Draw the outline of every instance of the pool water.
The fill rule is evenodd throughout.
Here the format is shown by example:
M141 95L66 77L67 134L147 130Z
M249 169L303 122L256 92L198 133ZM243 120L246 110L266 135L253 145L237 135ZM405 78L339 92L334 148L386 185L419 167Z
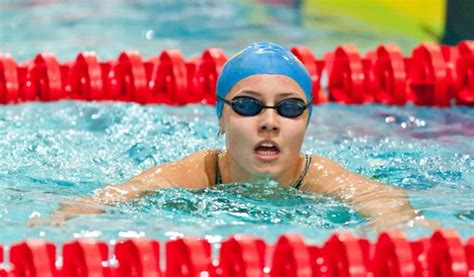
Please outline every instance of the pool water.
M162 240L183 235L205 237L216 242L234 233L247 233L260 236L272 243L282 232L299 232L310 242L322 243L332 232L343 229L359 235L375 236L364 232L365 220L342 203L319 195L307 194L273 184L231 184L198 191L173 189L153 192L142 199L107 208L107 214L76 217L59 228L47 226L26 228L28 217L35 215L46 216L59 207L59 203L91 193L107 184L121 183L152 166L181 158L200 149L224 147L224 139L217 137L217 123L214 107L195 105L172 107L157 105L144 106L128 103L91 103L63 101L54 103L27 103L0 107L0 243L8 244L29 238L42 238L58 243L78 237L95 237L106 241L127 237L146 236ZM20 62L32 59L39 52L54 52L61 62L72 61L80 51L95 50L101 60L116 59L122 50L139 50L144 58L156 56L164 49L177 48L188 58L200 54L208 47L222 47L228 55L254 41L268 40L290 46L300 44L310 46L318 57L342 44L354 44L362 51L375 49L380 43L392 42L400 46L406 55L421 42L400 28L397 32L382 29L376 24L345 16L334 16L322 12L324 5L310 4L317 1L287 1L286 5L265 4L272 1L158 1L138 0L103 1L7 0L0 3L0 52L10 52ZM447 109L412 107L391 107L375 105L347 106L331 104L315 107L302 152L325 156L364 176L404 188L408 191L412 205L428 218L440 221L445 227L456 228L464 239L474 234L474 110L462 107ZM415 227L406 227L407 234L411 239L426 235L429 231Z
M284 232L299 232L310 242L321 243L334 231L346 229L357 235L377 235L364 233L366 220L344 204L326 197L304 193L272 183L262 184L237 184L221 185L203 190L170 189L149 193L143 198L107 208L107 214L83 216L69 220L63 227L42 226L29 229L25 224L31 215L46 216L59 207L59 203L84 195L89 195L106 184L120 183L154 165L178 159L201 149L224 147L224 138L217 138L217 123L214 107L201 105L174 107L159 105L144 106L128 103L95 103L63 101L52 103L32 103L4 106L0 109L0 204L0 242L7 244L28 238L41 238L60 243L79 237L94 237L107 241L125 237L147 236L163 240L183 235L206 237L213 241L219 241L235 233L247 233L262 237L271 242ZM444 227L456 228L464 239L474 233L474 131L474 110L463 107L444 109L413 107L392 107L377 105L347 106L331 104L315 107L302 152L326 156L367 177L404 188L408 191L412 205L428 218L441 222ZM430 234L426 229L408 226L405 230L411 239Z

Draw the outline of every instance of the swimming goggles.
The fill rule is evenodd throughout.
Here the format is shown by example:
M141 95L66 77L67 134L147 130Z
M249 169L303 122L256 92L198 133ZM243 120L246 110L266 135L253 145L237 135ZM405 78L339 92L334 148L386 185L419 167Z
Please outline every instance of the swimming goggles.
M295 98L291 98L285 99L279 102L274 106L267 106L258 100L252 97L246 96L238 96L234 98L230 101L225 99L218 96L217 99L218 101L222 101L232 107L233 111L242 116L248 117L253 116L260 114L263 109L275 109L280 116L287 118L295 118L303 114L310 104L306 104L302 99Z

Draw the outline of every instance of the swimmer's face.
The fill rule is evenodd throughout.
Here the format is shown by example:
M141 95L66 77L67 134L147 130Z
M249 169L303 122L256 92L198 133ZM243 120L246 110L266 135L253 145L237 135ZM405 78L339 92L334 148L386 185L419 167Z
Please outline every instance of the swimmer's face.
M222 117L218 120L221 128L225 133L227 149L232 159L237 165L241 169L252 177L262 177L277 178L294 163L298 161L307 125L309 113L307 108L303 114L295 118L287 118L279 115L275 109L264 109L257 116L243 116L238 114L228 105L224 105ZM291 98L300 99L307 103L305 95L300 86L292 79L283 75L260 74L250 76L239 81L231 90L225 98L230 101L236 97L245 96L254 98L267 106L274 106L283 100Z

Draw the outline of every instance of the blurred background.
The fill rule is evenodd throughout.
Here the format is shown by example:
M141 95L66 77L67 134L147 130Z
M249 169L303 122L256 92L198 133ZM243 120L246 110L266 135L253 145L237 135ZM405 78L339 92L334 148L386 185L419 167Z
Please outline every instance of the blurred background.
M188 58L201 53L206 47L222 47L228 55L253 41L273 41L287 46L306 45L312 48L315 54L319 55L332 50L339 44L353 44L362 52L376 48L379 44L391 42L399 45L405 54L410 54L411 50L421 42L433 41L454 44L463 39L474 39L473 0L360 0L356 1L342 0L198 0L142 0L68 1L44 0L40 1L0 0L0 52L9 52L19 61L31 59L39 52L54 52L61 61L73 60L79 51L95 50L101 59L115 59L122 50L139 50L144 57L157 56L163 49L178 48Z

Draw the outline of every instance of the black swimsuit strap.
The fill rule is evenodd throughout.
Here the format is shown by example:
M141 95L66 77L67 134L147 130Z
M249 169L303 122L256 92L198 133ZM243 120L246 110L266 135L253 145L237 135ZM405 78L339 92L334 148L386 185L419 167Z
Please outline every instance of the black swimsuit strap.
M306 163L305 167L303 171L297 180L292 187L296 189L298 189L301 187L302 183L303 180L311 164L311 159L312 159L311 155L305 155L306 157ZM220 172L218 161L219 161L219 156L221 152L220 149L217 154L216 163L216 172L215 185L221 184L222 182L222 178Z
M292 187L296 189L298 189L301 187L302 183L303 180L311 164L311 162L312 156L307 154L306 155L306 163L305 167L303 171L297 180Z
M222 180L219 168L219 156L221 152L219 149L217 153L216 164L216 172L215 185L221 184L222 182Z

